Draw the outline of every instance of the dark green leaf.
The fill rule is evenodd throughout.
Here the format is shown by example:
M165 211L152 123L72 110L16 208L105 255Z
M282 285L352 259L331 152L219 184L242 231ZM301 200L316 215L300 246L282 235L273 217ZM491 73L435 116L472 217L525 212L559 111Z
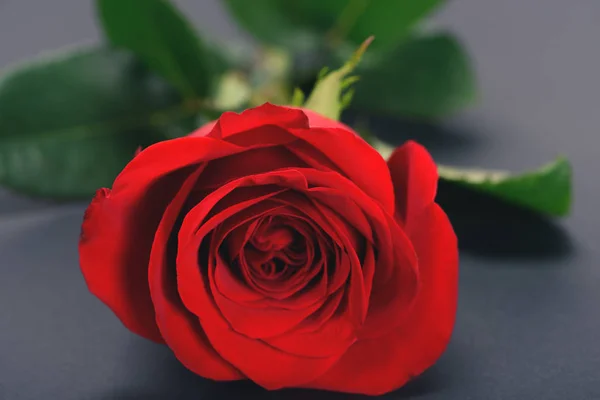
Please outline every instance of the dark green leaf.
M438 34L430 36L413 37L395 50L378 63L358 73L362 78L356 86L356 94L353 107L373 113L421 118L435 118L453 112L474 100L476 91L474 74L467 55L458 41L450 34Z
M418 21L442 3L442 0L303 0L299 1L283 0L223 0L239 23L258 39L266 43L306 49L316 45L326 39L329 46L336 46L341 42L349 42L354 47L360 44L368 37L373 35L377 38L372 48L382 49L398 44Z
M98 10L105 33L112 44L129 49L139 57L153 70L160 74L176 87L181 94L188 98L205 98L210 94L217 66L206 45L199 40L192 27L180 12L166 0L98 0Z
M568 214L571 202L571 169L569 161L561 157L555 161L534 171L515 175L502 171L491 171L472 169L465 169L443 166L439 166L440 178L460 184L476 190L484 192L507 201L545 214L561 216Z
M305 27L299 26L292 20L292 16L286 11L286 4L289 0L222 0L225 4L232 15L239 23L244 28L257 39L268 44L282 46L289 50L303 51L310 50L318 46L319 36Z
M179 96L161 79L152 74L128 53L101 48L81 50L20 66L5 74L0 81L0 184L33 195L60 198L89 196L98 187L110 185L117 174L132 157L138 145L145 146L164 137L163 133L195 112L183 108ZM188 126L180 129L189 132L194 126Z
M208 43L208 50L212 61L215 66L215 70L220 74L234 70L239 72L244 71L249 71L252 67L256 55L255 50L244 44L234 42L232 43Z
M410 32L411 28L429 13L442 4L443 0L314 0L294 1L280 0L284 5L285 10L299 26L305 26L327 36L326 39L330 40L332 45L342 42L349 42L353 47L361 43L369 36L375 36L376 40L372 44L371 50L387 49L398 44Z

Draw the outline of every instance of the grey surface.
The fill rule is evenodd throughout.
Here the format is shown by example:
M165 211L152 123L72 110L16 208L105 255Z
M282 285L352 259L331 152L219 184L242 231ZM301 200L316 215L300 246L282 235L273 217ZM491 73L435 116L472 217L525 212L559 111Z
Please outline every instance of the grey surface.
M490 203L492 214L477 214L475 207L466 208L453 198L453 189L442 187L442 201L448 209L462 241L460 297L456 329L451 344L439 363L420 379L387 398L394 399L494 400L499 399L589 400L600 399L600 280L597 203L600 199L598 149L600 145L600 2L596 0L454 0L435 21L459 34L472 53L478 72L482 94L480 105L445 122L439 131L419 134L440 162L517 169L538 165L563 152L573 161L575 173L574 213L567 219L552 223ZM181 367L167 349L131 335L103 305L88 293L78 268L76 247L83 205L49 205L0 192L0 400L32 399L215 399L240 398L289 399L347 399L355 396L295 391L268 393L248 383L218 384L200 379ZM98 41L100 36L94 23L91 2L79 0L0 0L0 68L22 59L59 46ZM204 32L223 33L228 39L240 36L215 0L178 1Z

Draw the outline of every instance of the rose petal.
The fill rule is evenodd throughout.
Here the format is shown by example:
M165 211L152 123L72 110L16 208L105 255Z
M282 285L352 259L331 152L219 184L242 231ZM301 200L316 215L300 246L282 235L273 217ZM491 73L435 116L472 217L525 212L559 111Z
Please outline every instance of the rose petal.
M312 357L324 357L339 356L349 348L356 340L354 325L343 316L338 316L328 319L320 328L311 331L303 330L294 330L280 336L265 339L266 343L288 353Z
M353 130L347 125L339 121L334 120L324 116L314 111L307 109L302 108L302 110L308 118L309 122L309 126L312 128L339 128L351 131Z
M227 142L250 149L256 147L268 147L279 146L289 144L297 140L295 136L291 134L285 129L281 127L273 125L266 124L256 128L230 135L225 138Z
M187 308L194 311L199 317L200 322L210 341L216 351L256 383L268 389L276 389L284 387L297 386L313 380L324 373L339 357L317 358L309 358L290 355L274 348L259 340L249 338L234 331L222 316L210 294L208 283L198 267L197 262L197 252L199 243L193 243L199 238L195 238L185 248L180 250L177 261L179 288L180 294Z
M342 239L348 231L347 227L339 228L344 224L332 224L334 217L333 212L324 210L318 207L316 203L307 198L303 197L292 199L285 192L280 195L272 199L273 201L282 203L295 210L290 213L297 218L303 220L308 224L316 223L320 229L314 229L318 232L322 229L336 245L336 248L332 248L333 244L329 246L330 251L335 252L336 260L335 264L329 266L335 270L331 277L325 275L324 278L327 288L327 293L332 293L342 286L347 280L350 270L350 263L341 261L339 254L344 246L352 248L353 241ZM327 240L322 239L319 243L323 243ZM325 254L324 249L321 254Z
M282 207L272 211L268 217L272 220L286 220L290 229L294 229L297 235L303 236L305 242L311 241L306 244L305 254L302 256L302 260L292 260L291 254L286 254L286 250L280 251L277 256L283 260L288 259L289 265L281 272L267 276L255 265L244 268L242 272L247 275L260 290L265 292L266 297L278 300L283 300L294 296L294 300L299 300L296 294L301 290L305 294L315 288L306 288L313 278L321 272L319 268L314 268L323 265L320 261L315 262L312 241L319 237L307 223L299 218L282 218L290 215L283 205ZM273 251L266 254L256 249L248 248L240 255L242 261L246 261L250 264L255 263L262 264L277 254ZM277 195L271 200L276 203ZM276 303L280 305L287 305L287 303ZM323 285L323 296L325 287ZM291 307L295 309L300 307Z
M389 263L381 258L383 251L378 254L377 264L374 269L372 287L367 318L359 336L361 338L377 337L392 330L398 325L413 306L417 296L419 288L420 265L412 243L408 237L395 222L391 216L386 216L389 220L387 226L390 232L392 241L389 246L393 251L393 262Z
M306 185L306 181L303 175L298 172L289 172L286 177L281 177L274 173L245 177L231 182L221 187L210 194L188 212L179 233L180 242L189 240L200 230L211 231L228 218L256 203L274 196L283 189L275 184L287 179L296 180L298 185ZM256 179L263 181L256 186L252 186Z
M253 302L264 299L264 295L255 291L232 273L231 268L215 268L215 285L218 291L226 298L238 304L244 304L247 306L251 306Z
M83 222L81 239L79 245L79 255L81 270L90 291L108 306L119 318L126 327L137 334L157 342L164 342L156 325L154 307L151 300L147 282L149 254L155 231L164 209L188 172L184 171L170 177L168 182L158 180L147 187L140 183L137 194L132 191L128 193L118 192L113 197L108 189L99 190L86 211L86 217Z
M352 300L346 310L349 314L349 318L359 325L366 318L368 294L365 290L364 281L360 262L355 251L356 242L353 231L334 215L333 211L326 208L319 208L317 204L306 198L299 198L294 201L286 198L286 193L281 194L272 201L282 201L290 207L295 207L317 223L326 231L339 247L340 251L336 253L336 264L329 266L334 269L327 288L329 294L334 292L344 284L348 283L349 290L353 293L349 296ZM309 180L312 184L317 179L313 176ZM312 175L308 169L305 173ZM306 218L298 214L298 218ZM309 189L309 194L313 193Z
M443 352L450 338L454 323L457 303L458 269L458 255L456 237L446 215L436 204L431 204L415 220L415 229L409 233L419 257L422 286L412 312L394 332L382 337L356 342L329 371L305 387L375 395L383 394L399 387L431 366Z
M210 133L215 127L217 123L217 119L206 124L189 134L188 137L203 137L209 135Z
M311 185L333 189L352 198L367 215L372 227L376 243L375 247L378 251L377 266L374 273L368 314L361 337L367 337L380 334L385 330L391 330L399 323L403 313L409 309L416 293L418 281L418 273L417 260L410 240L394 220L392 216L384 211L381 206L359 189L353 182L333 172L327 173L308 169L302 171ZM335 199L328 196L321 196L320 201L326 204L332 209L336 209ZM338 212L342 213L345 211L337 208ZM393 315L398 318L389 318Z
M309 219L298 210L293 209L286 205L278 209L279 215L297 219L310 227L313 234L312 238L316 242L319 249L319 260L313 259L313 264L304 270L301 270L294 278L301 279L300 284L295 286L296 290L299 288L302 290L291 292L287 290L283 293L277 294L275 292L255 303L261 307L275 307L292 310L301 309L311 306L317 302L322 303L329 290L330 284L328 283L327 268L327 261L326 256L332 247L328 238L326 238L319 228L314 225L314 221ZM270 200L278 204L280 197L287 193L282 193ZM340 275L345 274L342 278L343 280L347 276L348 272L341 271Z
M397 214L400 220L407 225L411 223L411 216L417 216L434 201L437 189L438 175L436 166L431 156L424 147L413 141L407 141L404 145L397 148L388 160L388 165L395 190L397 209Z
M394 190L390 176L390 172L385 161L378 152L359 136L352 131L340 128L311 128L309 129L290 129L289 132L314 147L314 153L321 153L334 164L353 182L372 198L376 200L381 204L385 211L393 215L395 207L394 198ZM357 163L356 154L360 155L360 159Z
M210 247L216 262L214 276L212 271L208 272L210 287L216 305L233 328L237 331L251 337L266 337L278 335L290 329L320 307L323 302L316 302L302 309L250 309L231 300L219 291L215 281L215 276L226 274L222 269L231 268L225 264L216 251L220 244L213 241ZM201 226L194 236L194 242L198 247L205 236L223 221L234 216L244 220L250 215L254 215L261 212L254 208L247 208L266 199L273 193L235 204L218 214ZM185 218L183 225L190 226L196 225L201 216L209 212L206 204L202 202L189 212ZM186 269L193 268L192 263L187 263L182 266L178 264L178 276L181 280L179 284L180 288L186 287L188 281L183 278L187 275ZM182 244L179 254L192 251ZM180 229L180 235L190 232L190 228ZM190 309L201 318L202 310ZM223 194L215 192L209 197L217 197ZM213 198L206 198L207 202L214 203ZM190 241L181 240L180 244L189 243ZM224 188L224 193L231 188ZM182 292L182 296L185 302L185 296ZM273 208L269 205L266 209ZM220 237L219 241L224 238Z
M226 112L222 114L213 130L210 134L212 136L229 140L234 136L240 133L269 125L284 128L308 128L308 118L301 110L287 107L278 106L268 103L263 104L263 105L246 110L241 113L230 112Z
M147 283L149 254L156 228L168 203L172 199L188 172L180 172L184 168L207 160L240 152L243 148L209 138L182 138L158 143L147 148L132 159L116 179L109 197L107 190L90 205L88 213L90 217L84 222L82 239L79 244L80 266L90 291L111 308L129 330L159 343L163 341L155 323L154 310Z
M156 314L156 322L165 341L176 356L184 365L195 373L205 377L217 380L229 380L242 379L243 375L220 356L211 346L193 314L186 310L177 293L174 265L168 261L168 244L171 237L176 238L171 232L179 215L179 212L202 170L200 169L187 178L180 190L166 209L156 232L150 258L149 277L150 292L155 306Z
M231 300L222 294L216 284L216 275L226 273L220 270L227 270L232 267L224 263L217 251L223 238L221 234L216 233L212 235L211 252L211 259L208 263L216 262L214 271L209 269L208 274L212 295L218 307L224 316L235 330L249 337L260 338L275 336L287 331L299 323L319 308L323 302L314 302L307 307L296 309L283 309L278 307L268 308L254 308L250 309L246 306ZM290 284L285 282L278 284L285 288ZM204 238L200 237L197 239L201 242ZM181 269L181 274L185 273Z
M149 184L155 182L164 176L187 166L193 165L242 152L244 148L225 142L205 137L186 137L159 142L150 146L132 159L115 180L112 190L113 195L124 193L124 196L132 197L136 195L143 194Z
M280 144L287 144L306 161L312 160L320 164L328 164L331 169L338 168L348 177L372 197L379 201L387 212L394 214L394 190L391 182L389 169L385 164L385 160L366 142L346 125L329 119L309 110L298 108L276 106L268 103L261 106L247 110L239 114L232 112L224 112L209 133L209 125L193 133L192 136L208 136L225 139L230 142L246 147L257 143ZM308 143L310 147L295 144L292 135ZM361 162L356 162L354 154L361 154ZM340 147L346 151L340 152Z
M351 128L342 123L325 117L311 110L295 108L293 107L285 107L292 109L301 110L308 119L310 127L322 128L335 127L351 130ZM206 136L214 129L217 123L217 119L208 123L190 134L190 136ZM282 107L275 106L267 102L263 107L264 112L270 108L277 107L276 112L280 112L279 108L284 108ZM300 127L306 127L302 118L296 114L297 118L301 121ZM295 117L290 117L291 121L294 121ZM292 122L291 126L299 126L293 123ZM283 126L289 126L285 122ZM285 113L283 117L285 121ZM267 114L266 112L262 114Z
M309 189L311 197L320 201L316 202L317 206L320 204L325 204L330 206L329 208L332 212L330 217L338 220L342 219L348 222L338 225L345 226L347 230L353 229L348 232L348 237L352 239L357 246L359 241L357 238L359 232L361 237L372 243L374 242L373 231L365 213L347 193L342 193L341 191L329 188L318 187Z
M266 148L251 149L235 155L215 160L209 163L202 177L201 184L203 188L217 188L233 180L247 176L278 170L284 168L297 167L301 168L309 166L307 164L284 147L264 147Z
M340 304L344 296L345 291L342 289L341 289L329 295L327 299L320 309L319 309L294 329L295 332L305 332L309 333L318 330L338 312Z
M282 209L281 205L268 200L285 189L271 189L267 191L253 191L263 195L239 202L248 208L235 209L237 213L230 211L226 215L215 214L212 224L216 229L214 234L219 238L217 245L221 249L224 245L223 241L227 239L227 248L225 249L229 256L229 260L235 260L239 255L244 245L249 239L248 234L259 221L255 220L268 213ZM265 295L239 277L234 275L230 268L220 268L215 271L215 285L221 294L239 304L244 304L252 307L256 301L264 299ZM224 216L224 221L216 227L214 223ZM194 216L190 216L190 221L193 221ZM244 188L248 190L257 188ZM195 226L195 221L190 223ZM243 191L246 195L249 191Z
M212 293L215 301L222 314L229 322L234 330L250 338L264 338L276 336L288 331L293 327L297 325L309 315L316 311L321 305L320 303L301 309L294 310L277 308L256 308L250 309L230 300L219 292L215 287L212 278L210 281ZM230 267L223 263L222 259L216 254L216 269ZM180 269L182 274L184 274L185 269Z

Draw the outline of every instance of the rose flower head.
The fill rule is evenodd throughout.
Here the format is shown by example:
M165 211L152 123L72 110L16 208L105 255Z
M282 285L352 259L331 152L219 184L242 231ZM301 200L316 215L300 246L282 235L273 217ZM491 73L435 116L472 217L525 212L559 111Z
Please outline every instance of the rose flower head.
M132 332L168 346L183 365L198 375L215 380L251 380L268 389L302 387L378 395L396 389L431 366L445 349L453 328L457 297L457 240L445 213L434 201L438 177L436 166L426 149L411 141L396 149L388 161L346 125L304 108L276 106L268 103L239 113L229 112L186 137L159 142L139 152L122 171L110 189L100 189L86 211L79 245L81 269L90 291L105 303Z

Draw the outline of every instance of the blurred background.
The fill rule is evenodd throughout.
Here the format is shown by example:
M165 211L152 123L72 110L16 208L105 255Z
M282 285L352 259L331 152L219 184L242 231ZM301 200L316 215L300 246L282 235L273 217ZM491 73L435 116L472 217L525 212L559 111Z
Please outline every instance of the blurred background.
M600 277L598 240L600 187L597 173L600 118L600 3L596 0L451 0L426 21L427 27L448 30L455 34L468 52L477 80L477 101L433 123L401 118L381 118L372 120L374 133L400 141L414 137L430 150L438 163L519 171L534 168L562 154L568 156L574 169L572 215L559 221L512 207L480 194L442 182L438 200L448 212L460 238L461 256L460 299L456 330L447 352L436 366L408 387L385 397L391 399L563 399L592 400L600 398L600 320L596 311L600 300ZM62 204L32 199L0 188L0 400L33 399L216 399L235 398L302 399L308 392L292 391L268 393L249 384L218 384L202 380L181 367L167 349L133 336L88 292L79 273L76 246L84 203ZM59 48L103 41L91 0L0 0L0 69ZM218 41L235 41L249 48L257 44L237 25L219 0L175 0L199 32ZM352 399L360 397L310 392L309 396L321 399Z

